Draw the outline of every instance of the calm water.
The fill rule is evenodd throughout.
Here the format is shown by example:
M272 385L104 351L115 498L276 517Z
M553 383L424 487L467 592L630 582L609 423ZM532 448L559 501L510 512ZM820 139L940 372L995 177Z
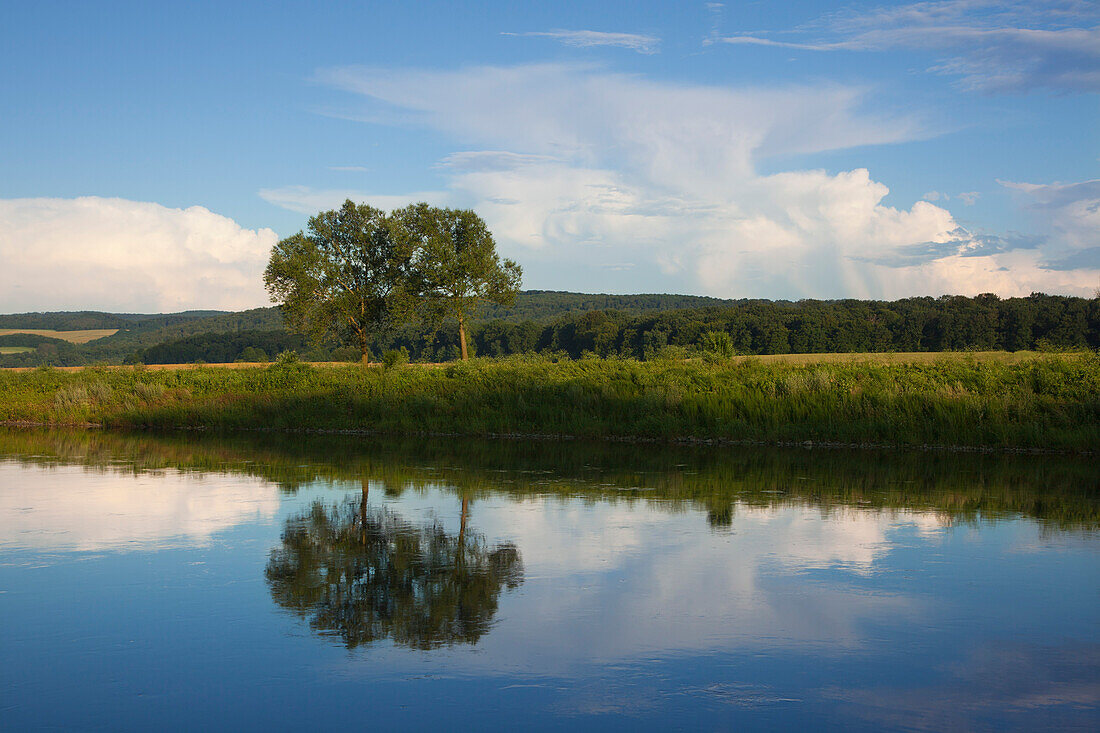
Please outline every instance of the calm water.
M361 438L234 438L0 431L0 729L481 728L485 729L988 729L1100 729L1100 470L1086 459L802 451L687 449L558 443L386 442Z

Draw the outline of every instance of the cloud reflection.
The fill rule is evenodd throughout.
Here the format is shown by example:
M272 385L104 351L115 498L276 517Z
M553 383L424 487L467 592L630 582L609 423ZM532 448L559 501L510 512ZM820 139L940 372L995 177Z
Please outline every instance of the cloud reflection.
M175 470L136 474L112 471L91 471L79 466L41 467L0 460L0 547L65 551L132 551L205 545L215 533L246 522L273 519L280 504L276 486L259 479L237 475L183 473Z

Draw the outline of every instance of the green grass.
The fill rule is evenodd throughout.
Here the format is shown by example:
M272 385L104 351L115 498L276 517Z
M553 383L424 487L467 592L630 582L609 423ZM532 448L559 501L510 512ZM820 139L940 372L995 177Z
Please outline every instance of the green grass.
M27 353L35 351L35 347L19 346L0 346L0 355L10 354Z
M750 360L649 361L586 359L558 362L540 358L478 360L435 368L312 367L300 364L233 370L202 368L177 371L87 369L69 374L54 370L0 373L0 420L69 424L93 423L114 427L178 427L358 430L404 435L425 433L566 435L584 438L617 438L856 443L1090 450L1100 444L1100 355L1086 354L1038 356L1015 362L972 358L944 358L925 363L864 362L796 364Z

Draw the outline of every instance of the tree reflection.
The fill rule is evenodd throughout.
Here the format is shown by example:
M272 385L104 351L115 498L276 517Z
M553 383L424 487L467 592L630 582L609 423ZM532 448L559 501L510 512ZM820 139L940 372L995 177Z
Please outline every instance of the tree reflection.
M308 511L286 520L281 546L272 551L265 573L274 601L308 619L313 630L339 636L349 648L389 637L401 645L425 650L458 643L475 643L489 630L503 588L515 588L523 581L523 565L517 548L509 543L489 547L481 535L467 531L468 501L463 500L459 534L449 534L437 523L416 526L405 521L387 508L370 508L365 484L361 498L329 506L317 501Z

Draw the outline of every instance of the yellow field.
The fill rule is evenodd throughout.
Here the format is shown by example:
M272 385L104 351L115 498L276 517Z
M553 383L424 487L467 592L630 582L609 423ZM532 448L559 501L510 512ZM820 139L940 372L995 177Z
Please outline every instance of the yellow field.
M102 329L63 331L44 329L0 329L0 336L16 334L27 334L38 335L67 341L78 344L82 344L112 335L119 329Z
M1032 359L1036 356L1038 352L1022 351L1015 352L995 351L979 351L977 352L901 352L879 353L827 353L805 354L755 355L738 356L734 359L793 364L838 363L867 362L894 364L932 363L938 360L964 360L972 358L979 361L993 361L1015 363Z
M34 348L22 346L0 346L0 355L8 354L27 353L35 350Z

